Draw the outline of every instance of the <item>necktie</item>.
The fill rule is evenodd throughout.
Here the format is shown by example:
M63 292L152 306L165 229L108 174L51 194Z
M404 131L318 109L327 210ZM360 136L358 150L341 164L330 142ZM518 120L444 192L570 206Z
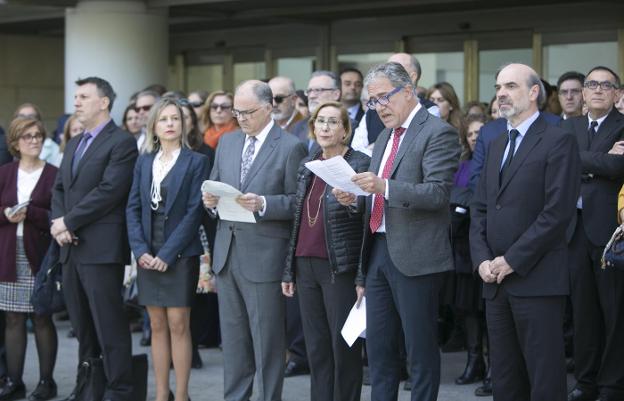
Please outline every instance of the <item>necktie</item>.
M375 233L381 225L383 217L384 207L384 194L375 194L373 204L370 221L370 228L372 233ZM393 165L398 149L401 135L405 132L405 128L400 127L395 129L394 130L393 141L391 151L382 172L382 179L387 179L392 171Z
M588 132L588 144L591 146L592 141L596 135L597 133L596 128L598 124L598 122L596 121L591 121L590 126Z
M501 169L499 178L502 183L504 175L508 169L512 162L515 150L516 144L516 140L519 133L516 129L512 129L509 133L509 149L507 154L507 158L505 160Z
M74 157L72 163L72 176L76 175L79 163L83 155L84 155L85 149L92 135L89 133L85 132L74 154Z
M248 140L249 142L245 151L242 158L241 164L241 168L240 183L243 183L247 174L248 173L252 163L255 150L255 144L257 139L254 137L249 137Z

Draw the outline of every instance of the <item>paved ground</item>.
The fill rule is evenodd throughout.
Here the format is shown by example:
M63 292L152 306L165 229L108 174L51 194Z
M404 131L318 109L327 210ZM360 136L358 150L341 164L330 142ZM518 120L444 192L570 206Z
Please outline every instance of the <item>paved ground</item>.
M204 362L204 369L192 371L190 383L190 396L195 401L217 401L222 400L222 353L217 349L201 349L200 352ZM477 385L458 386L453 383L454 378L462 372L465 361L465 353L442 354L442 379L438 401L486 401L492 399L475 397L473 392ZM55 376L59 389L59 401L65 398L70 392L73 387L75 379L77 359L77 340L67 338L68 322L58 322L59 338L59 351ZM283 401L302 401L309 400L309 375L285 379ZM24 377L28 393L33 390L38 379L38 365L33 335L29 334L26 365ZM139 346L140 333L135 333L133 337L135 354L149 352L149 348ZM150 370L148 400L153 400L154 394L153 376ZM370 387L364 386L362 393L361 401L370 401ZM400 390L399 401L409 401L409 392ZM573 382L569 376L569 384Z

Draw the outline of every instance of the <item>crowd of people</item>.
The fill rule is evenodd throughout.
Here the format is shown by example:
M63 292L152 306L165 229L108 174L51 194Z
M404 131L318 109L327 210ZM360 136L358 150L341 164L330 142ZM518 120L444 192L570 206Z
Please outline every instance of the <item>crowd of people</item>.
M597 65L585 74L570 70L552 86L525 64L504 64L491 81L497 93L488 105L474 100L462 106L452 85L442 81L426 89L418 85L422 72L416 57L400 52L364 74L355 68L312 72L305 90L298 90L290 77L243 81L232 94L226 91L180 93L155 84L139 91L127 103L119 126L110 117L116 94L108 81L94 76L76 81L73 114L62 117L56 130L48 135L37 105L28 102L17 108L0 149L0 303L6 359L0 401L26 398L23 376L28 318L33 322L41 379L28 400L49 400L64 392L73 401L83 388L58 389L53 377L58 341L53 317L34 313L31 300L35 278L48 251L58 245L67 310L79 347L79 363L101 357L106 379L103 401L134 401L130 326L122 297L125 271L135 265L139 304L144 306L142 345L151 345L156 401L187 401L191 367L201 366L192 319L208 311L196 307L196 295L203 279L213 280L218 294L218 314L223 361L225 401L249 401L255 385L258 400L281 401L284 377L309 372L312 401L359 401L363 384L370 385L372 401L396 400L402 379L413 400L436 400L440 383L440 352L467 351L465 369L457 374L456 385L482 382L474 394L501 400L564 401L624 401L624 347L618 337L624 326L624 272L601 266L602 251L624 215L624 164L624 103L619 76L609 68ZM326 160L341 156L356 173L350 179L365 196L334 188L306 167L306 162ZM242 193L235 201L253 215L253 224L220 217L221 198L201 186L208 179L232 186ZM366 308L366 337L348 346L340 332L353 305ZM568 394L565 372L573 372L577 383ZM174 369L175 389L169 387L170 365ZM209 259L209 273L200 272L200 263Z

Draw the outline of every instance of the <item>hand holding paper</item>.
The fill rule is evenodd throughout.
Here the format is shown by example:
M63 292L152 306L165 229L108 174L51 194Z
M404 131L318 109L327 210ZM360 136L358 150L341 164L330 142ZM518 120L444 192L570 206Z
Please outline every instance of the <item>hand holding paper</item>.
M351 178L357 174L341 155L325 160L316 160L308 162L305 164L307 168L329 185L335 188L341 189L342 191L351 193L360 196L366 196L370 194L362 190L359 186L352 182Z
M216 207L219 217L223 220L252 223L256 222L253 212L247 209L237 201L243 194L237 189L227 184L216 181L207 180L202 183L201 190L203 194L204 205L215 205L211 207Z

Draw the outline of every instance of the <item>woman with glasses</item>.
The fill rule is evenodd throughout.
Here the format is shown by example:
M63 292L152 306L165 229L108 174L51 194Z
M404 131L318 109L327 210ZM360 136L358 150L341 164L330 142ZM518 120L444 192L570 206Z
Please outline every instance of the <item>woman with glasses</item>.
M216 149L219 140L221 136L227 133L232 132L238 129L238 125L236 120L232 114L233 100L233 94L223 91L212 92L206 101L206 106L201 116L201 120L205 128L204 135L204 142L213 149Z
M195 90L190 92L187 98L189 103L195 112L196 116L202 116L206 107L206 101L209 95L208 91L202 90ZM199 123L198 130L203 133L206 130L201 121Z
M151 342L156 384L156 401L184 401L188 400L188 384L190 373L192 352L190 326L190 310L196 292L199 274L199 256L204 253L198 233L203 210L201 200L201 184L208 175L207 158L189 149L185 128L183 111L176 99L163 97L152 108L148 117L145 153L139 156L135 167L133 180L126 211L128 235L133 254L137 257L137 273L138 301L147 308L151 324L152 336ZM175 373L176 385L175 398L169 389L169 371L172 360Z
M59 146L51 137L46 137L43 143L40 158L57 167L60 165L61 159ZM43 122L41 113L38 107L32 103L24 103L19 106L13 114L13 118L34 118Z
M34 117L15 118L10 126L7 138L8 148L17 160L0 168L0 206L3 212L0 216L0 309L4 311L6 323L5 340L8 374L4 387L0 391L0 400L11 400L25 398L26 389L22 380L27 340L26 321L29 316L33 323L39 363L40 380L36 389L29 395L29 400L47 400L57 396L57 386L53 379L53 373L57 351L57 332L50 315L36 315L30 302L34 284L34 276L37 272L50 243L49 219L51 192L57 172L57 168L39 159L46 133L41 121ZM17 210L11 209L20 204L25 205Z
M354 285L363 233L363 199L349 208L340 205L332 193L332 188L305 167L305 162L312 160L324 160L338 156L342 156L357 173L367 171L370 161L369 157L349 147L351 128L347 110L338 102L327 102L320 105L309 121L310 137L316 140L321 150L303 160L299 171L294 224L282 282L282 293L291 298L297 290L311 375L311 401L354 401L360 399L362 380L361 344L359 340L350 348L339 333L356 299Z
M462 113L458 98L454 89L448 82L441 82L432 86L426 93L426 98L437 105L440 111L440 118L447 122L457 129L460 129Z

